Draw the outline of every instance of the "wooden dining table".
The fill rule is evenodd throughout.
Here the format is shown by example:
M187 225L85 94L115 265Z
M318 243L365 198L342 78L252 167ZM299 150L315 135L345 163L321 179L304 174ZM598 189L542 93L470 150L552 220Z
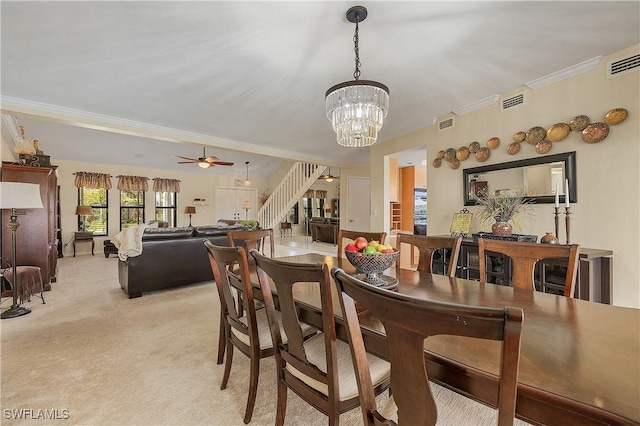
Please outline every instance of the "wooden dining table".
M524 315L517 397L516 417L535 424L564 425L611 424L640 425L640 310L606 305L549 294L420 272L392 267L383 273L398 279L397 292L425 299L476 306L498 307L511 306L522 308ZM425 358L429 377L436 382L465 395L493 406L497 406L500 342L450 336L434 336L425 340ZM321 327L321 303L317 285L301 283L293 290L302 320ZM387 355L385 331L380 322L362 309L359 316L366 349L382 357ZM346 259L312 253L278 258L286 261L304 263L326 262L329 268L341 267L348 273L357 272ZM338 338L346 339L339 302L334 289L334 306Z

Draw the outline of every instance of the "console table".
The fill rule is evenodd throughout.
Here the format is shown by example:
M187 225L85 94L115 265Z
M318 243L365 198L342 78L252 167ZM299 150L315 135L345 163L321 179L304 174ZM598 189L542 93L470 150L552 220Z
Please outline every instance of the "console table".
M580 247L579 254L579 264L576 282L574 298L607 304L611 304L612 286L612 271L613 254L611 250L585 248ZM563 283L566 270L566 262L560 259L546 259L538 262L535 275L535 282L537 290L559 294L563 294ZM456 277L474 280L480 280L479 267L478 245L476 241L464 239L462 243L457 268ZM511 268L510 260L506 256L499 254L489 254L487 279L490 283L510 286ZM450 254L449 250L439 250L434 254L432 269L434 273L445 275L448 267Z
M92 246L91 249L91 254L94 255L95 242L93 238L93 232L75 232L73 242L72 241L73 247L73 257L77 256L76 255L76 244L81 243L90 242Z

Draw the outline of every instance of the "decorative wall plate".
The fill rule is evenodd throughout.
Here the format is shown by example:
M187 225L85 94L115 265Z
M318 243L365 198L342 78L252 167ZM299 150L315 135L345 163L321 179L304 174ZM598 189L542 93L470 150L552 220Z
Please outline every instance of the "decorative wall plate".
M521 148L521 144L518 142L513 142L507 146L507 152L509 155L513 155L517 154L520 150Z
M569 124L563 123L557 123L550 127L547 131L546 135L546 139L552 142L558 142L566 138L569 134L571 130Z
M602 141L608 136L609 132L609 126L605 123L598 122L587 125L582 132L582 138L584 142L589 143L597 143Z
M441 158L437 158L433 160L433 167L437 168L440 167L442 160Z
M462 161L466 160L469 156L470 155L470 151L468 147L464 146L462 146L457 150L456 157L458 160Z
M584 115L579 115L573 118L572 118L569 124L572 131L581 131L585 129L590 123L590 119L588 116Z
M479 142L475 141L469 145L470 152L472 153L476 153L480 147L480 146Z
M535 147L536 152L539 154L545 154L549 152L552 148L552 144L553 143L548 140L544 140L542 141L537 143Z
M445 160L449 162L453 161L456 157L456 150L453 148L449 148L445 151L444 160Z
M628 111L623 108L617 108L610 111L605 115L604 120L605 123L610 126L619 124L623 122L627 119L628 115Z
M522 142L524 141L526 137L526 133L522 131L518 131L520 132L515 133L513 137L514 142Z
M477 152L476 150L475 156L477 161L482 162L486 161L490 156L491 150L487 147L480 147Z
M456 158L455 158L451 161L450 166L453 169L457 169L459 167L460 163L460 161Z
M436 156L436 158L440 159L444 157L445 153L445 151L444 150L440 150L440 152L439 150Z
M545 129L539 126L535 126L530 129L529 130L526 135L525 139L527 143L534 145L541 141L545 138L546 134L547 133Z
M491 137L493 138L489 139L487 144L490 149L494 149L498 147L500 143L500 139L497 137Z

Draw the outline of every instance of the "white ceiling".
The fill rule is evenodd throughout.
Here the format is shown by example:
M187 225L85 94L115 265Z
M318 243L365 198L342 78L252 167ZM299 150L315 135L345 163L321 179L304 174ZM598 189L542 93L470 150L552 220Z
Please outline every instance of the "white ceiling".
M369 148L351 149L338 146L324 109L324 93L330 86L352 78L354 65L353 40L354 25L345 20L345 10L357 3L333 1L277 2L154 2L24 2L2 1L1 28L2 113L16 115L30 137L40 139L41 148L53 158L162 168L193 167L177 165L176 155L199 157L205 144L208 154L236 163L233 173L241 173L247 160L256 174L277 166L283 157L337 165L368 165ZM433 123L433 118L492 95L504 93L535 79L595 57L608 54L640 42L640 2L586 1L405 2L367 1L369 16L360 26L361 78L380 81L390 87L390 111L379 137L379 144ZM202 170L204 173L229 173L224 167Z

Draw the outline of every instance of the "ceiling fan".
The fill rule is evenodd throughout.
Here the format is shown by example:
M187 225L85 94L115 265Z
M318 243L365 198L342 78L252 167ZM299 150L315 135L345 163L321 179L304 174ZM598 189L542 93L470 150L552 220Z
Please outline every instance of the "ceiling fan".
M196 159L187 157L179 156L178 157L188 161L179 161L178 164L184 164L197 163L199 167L204 168L208 168L212 166L218 165L225 166L231 166L235 164L233 162L229 162L219 161L218 157L212 156L206 156L206 147L203 147L203 156Z
M330 167L328 169L328 174L324 174L319 176L318 179L321 179L326 181L327 182L331 182L335 179L339 179L339 176L334 176L331 174Z

